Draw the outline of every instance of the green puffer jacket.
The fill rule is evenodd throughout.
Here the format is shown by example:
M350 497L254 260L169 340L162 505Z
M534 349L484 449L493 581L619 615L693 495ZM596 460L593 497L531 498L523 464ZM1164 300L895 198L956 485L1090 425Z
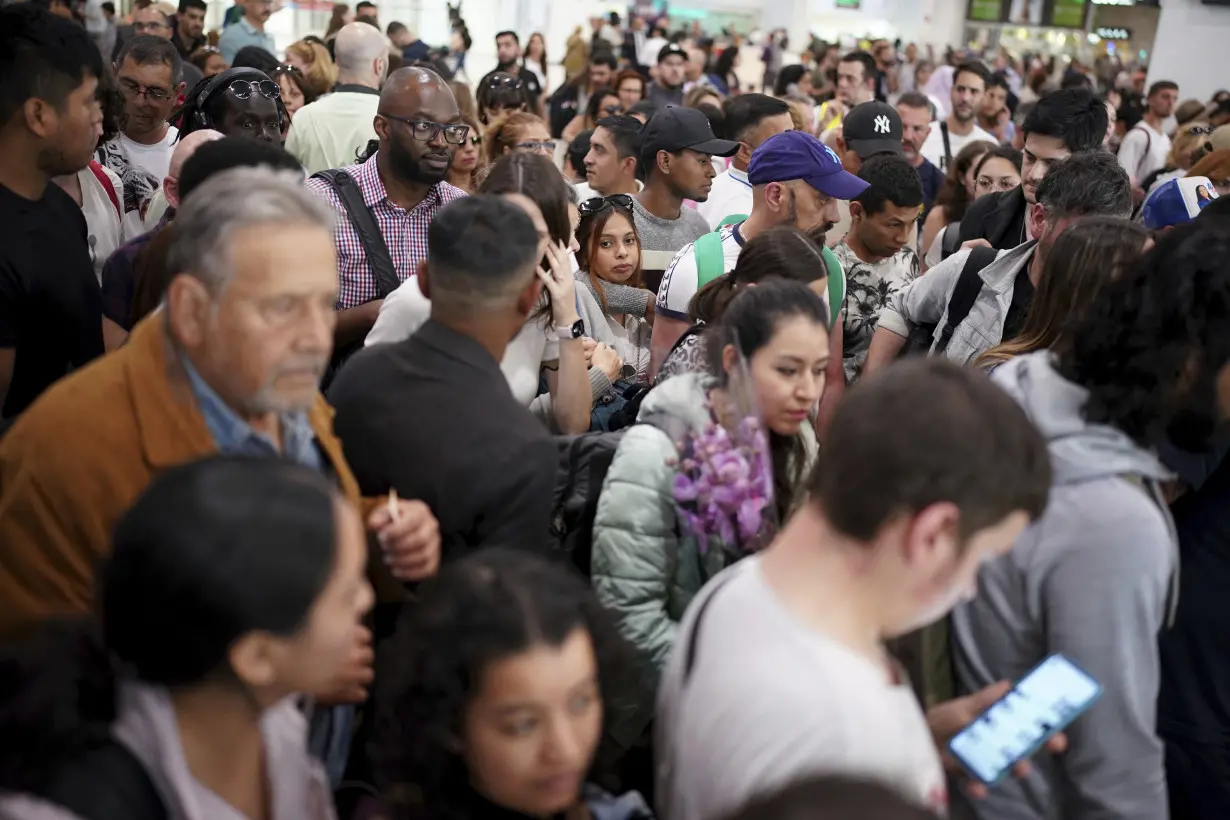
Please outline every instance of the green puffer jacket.
M680 622L689 603L705 583L733 560L734 555L712 536L706 554L701 556L695 537L683 533L673 498L677 445L688 432L700 431L711 422L707 395L714 382L711 376L693 373L675 377L654 388L644 399L638 418L639 423L626 431L604 481L595 520L592 553L592 582L600 600L616 614L622 634L636 647L645 665L644 685L634 701L624 705L609 731L626 749L652 720L658 679L672 648ZM810 463L815 458L815 436L810 424L801 429Z

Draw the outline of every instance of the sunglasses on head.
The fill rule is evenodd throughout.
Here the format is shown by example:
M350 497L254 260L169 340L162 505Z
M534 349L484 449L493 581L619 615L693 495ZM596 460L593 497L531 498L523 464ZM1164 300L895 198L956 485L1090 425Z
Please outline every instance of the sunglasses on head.
M1203 135L1212 134L1215 129L1211 126L1192 126L1187 129L1187 134L1194 136L1197 135Z
M616 207L627 210L632 209L633 198L626 194L617 194L605 197L594 197L579 204L578 211L582 216L597 214L609 207Z
M505 87L516 89L522 88L523 83L522 79L509 75L501 77L491 77L487 82L488 87L494 89Z
M303 77L303 72L298 67L288 64L281 64L272 71L272 76L275 77L282 74L286 74L298 77Z
M253 95L258 93L268 99L280 99L280 87L273 80L259 80L261 81L236 79L227 86L227 90L238 99L243 100L250 99Z

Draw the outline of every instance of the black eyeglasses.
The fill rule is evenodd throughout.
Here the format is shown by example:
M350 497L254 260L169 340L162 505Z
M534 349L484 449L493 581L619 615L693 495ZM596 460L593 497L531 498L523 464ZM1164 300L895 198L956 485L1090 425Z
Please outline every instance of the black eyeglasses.
M258 93L268 99L280 99L281 94L280 87L272 80L253 81L236 79L227 86L227 90L238 99L243 100L250 99L253 95Z
M1192 136L1199 135L1212 134L1215 129L1211 126L1192 126L1187 129L1187 134Z
M492 89L497 89L502 87L506 87L514 89L520 89L524 82L519 78L509 75L503 76L494 76L488 79L487 86Z
M471 144L477 146L483 144L483 136L476 134L469 136L469 140Z
M412 135L417 141L429 142L435 139L440 133L444 134L445 141L450 144L459 145L464 143L470 131L470 126L462 124L442 124L434 122L399 117L382 112L377 112L380 117L407 125L411 130Z
M125 95L135 100L143 95L149 100L157 102L164 102L173 98L173 92L162 88L145 86L126 78L119 78L119 84Z
M579 204L578 211L582 216L597 214L609 207L616 207L627 210L632 209L633 198L626 194L616 194L611 196L591 198Z

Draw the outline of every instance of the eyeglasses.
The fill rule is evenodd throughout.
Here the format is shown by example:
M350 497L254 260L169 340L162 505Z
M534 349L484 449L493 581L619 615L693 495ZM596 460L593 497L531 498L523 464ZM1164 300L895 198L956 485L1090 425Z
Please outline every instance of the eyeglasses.
M617 194L609 196L588 199L578 205L578 211L580 215L585 216L599 213L609 207L616 207L627 210L631 210L633 203L633 198L626 194Z
M506 87L514 89L519 89L523 86L523 82L520 78L509 75L503 76L493 76L487 80L487 84L488 88L495 89Z
M424 142L430 142L443 132L446 143L456 145L462 145L469 134L470 127L463 124L442 124L434 122L399 117L378 111L379 116L408 126L414 139Z
M233 81L227 86L227 90L238 99L243 100L250 99L256 92L268 99L280 99L281 93L280 88L277 83L270 80L253 81L238 79Z
M143 95L149 100L163 102L172 99L172 92L162 88L156 87L144 86L126 78L120 78L119 82L122 90L129 97L135 100Z
M1192 136L1212 134L1215 129L1211 126L1192 126L1187 129L1187 134Z
M539 152L547 154L554 154L557 144L555 140L544 140L542 141L527 141L516 143L514 148L520 151L527 152Z
M470 136L469 140L471 144L477 146L483 144L483 136L475 134Z

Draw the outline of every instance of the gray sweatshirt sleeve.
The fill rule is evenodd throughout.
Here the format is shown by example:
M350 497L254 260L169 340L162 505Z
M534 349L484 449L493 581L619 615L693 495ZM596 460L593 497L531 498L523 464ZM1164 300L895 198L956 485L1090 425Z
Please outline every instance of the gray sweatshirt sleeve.
M1048 653L1061 652L1101 683L1105 690L1100 700L1068 728L1069 750L1056 758L1066 784L1061 815L1068 820L1155 820L1168 816L1162 744L1155 731L1160 672L1157 639L1165 620L1169 580L1174 569L1175 549L1165 516L1143 489L1115 476L1091 482L1081 490L1051 501L1064 506L1061 527L1047 527L1041 538L1055 538L1054 560L1042 577L1041 597Z
M877 327L883 328L903 337L909 336L913 326L920 324L937 324L946 313L947 305L970 251L960 251L894 293L881 312Z

